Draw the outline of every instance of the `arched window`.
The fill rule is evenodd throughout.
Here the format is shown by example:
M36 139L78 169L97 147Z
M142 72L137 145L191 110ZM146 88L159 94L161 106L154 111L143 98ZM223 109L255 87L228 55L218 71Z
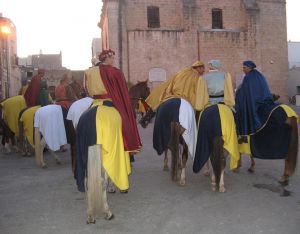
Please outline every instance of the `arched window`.
M215 9L212 9L212 29L223 29L223 23L222 14L222 10L217 8L213 8Z
M147 7L147 11L148 27L151 28L160 28L160 22L159 7L153 6L149 6Z

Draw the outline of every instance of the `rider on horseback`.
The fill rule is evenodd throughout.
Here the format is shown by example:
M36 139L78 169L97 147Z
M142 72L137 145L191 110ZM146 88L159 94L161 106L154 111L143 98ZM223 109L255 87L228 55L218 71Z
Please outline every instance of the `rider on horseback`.
M225 103L228 107L233 107L235 103L234 99L234 95L231 77L232 76L228 73L227 73L220 71L221 66L221 62L218 60L212 60L208 62L209 66L209 71L208 73L204 75L204 79L206 80L208 88L209 99L209 103L212 104Z
M99 56L100 64L92 67L85 71L85 87L89 96L95 99L93 106L81 116L80 120L77 126L77 143L79 143L77 157L80 156L84 161L86 158L87 146L85 140L87 137L95 144L102 145L102 150L103 166L109 177L120 190L127 190L129 186L128 177L131 171L129 159L129 153L139 152L142 146L136 123L134 114L123 73L118 69L113 66L115 52L111 50L104 50ZM85 168L79 161L77 165L77 182L79 190L84 190L83 182L85 174ZM87 128L88 124L91 127Z
M151 107L147 112L145 116L141 119L140 124L145 128L151 119L154 117L156 109L158 108L160 104L172 98L182 98L188 101L196 111L201 111L208 102L208 97L207 86L205 80L201 77L204 73L205 69L204 63L200 61L196 61L192 66L185 68L180 71L167 81L162 84L152 91L149 96L146 100L147 104Z

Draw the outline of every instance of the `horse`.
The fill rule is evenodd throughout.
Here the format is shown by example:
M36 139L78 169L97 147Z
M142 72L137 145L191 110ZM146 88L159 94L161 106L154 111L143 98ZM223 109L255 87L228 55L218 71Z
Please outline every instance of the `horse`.
M179 185L184 186L186 183L186 178L185 174L186 170L186 164L189 156L193 158L195 149L196 138L197 132L194 111L190 103L183 99L179 98L171 98L161 104L157 110L154 126L153 139L153 146L158 155L165 154L164 163L164 169L165 171L169 170L168 163L168 150L171 150L171 177L172 181L179 182ZM182 147L182 151L181 155L179 148ZM147 124L142 126L146 128Z
M198 173L209 160L212 166L211 177L211 183L213 192L217 190L222 193L226 191L224 180L224 172L226 165L226 160L227 156L231 155L230 168L234 169L237 167L240 156L238 149L238 144L235 123L233 114L230 108L223 104L215 104L205 108L200 114L199 119L199 126L197 138L197 143L195 157L193 165L193 172Z
M70 131L70 137L71 155L72 171L75 176L76 162L76 128L81 115L92 105L93 101L93 99L89 97L84 97L72 103L68 111L67 118L67 124Z
M19 136L20 134L19 140L19 144L21 155L25 157L27 156L31 156L31 155L34 150L34 129L33 124L34 120L34 116L35 112L42 106L38 105L40 106L35 106L27 108L24 109L20 112L18 121L19 131Z
M63 107L59 105L52 104L41 107L35 112L34 117L34 137L35 153L36 161L37 165L43 168L47 167L46 163L44 162L43 153L45 147L48 147L51 155L56 159L56 164L60 164L60 161L55 153L55 151L59 150L61 146L68 144L67 137L67 133L66 126L65 122L66 112Z
M107 192L110 192L110 179L120 190L120 192L126 193L128 188L128 175L131 171L130 166L130 158L129 153L124 150L122 131L121 116L111 101L106 100L102 102L96 103L81 115L76 130L76 156L76 170L75 177L77 184L78 190L82 192L86 192L88 206L87 213L87 224L94 223L96 218L103 212L106 220L111 220L114 216L108 205L107 198ZM114 167L111 165L119 165Z
M10 142L18 153L19 149L17 145L19 141L19 135L18 120L20 112L26 107L25 99L22 95L18 95L6 99L1 102L0 107L1 117L0 115L1 121L0 120L2 131L3 137L2 142L7 150L8 153L11 152L10 146Z
M283 187L289 184L289 177L291 177L295 171L297 163L298 153L298 134L297 115L289 106L285 105L279 105L272 111L270 115L267 123L258 131L253 135L249 137L242 142L240 140L240 149L241 153L250 155L251 165L248 171L253 174L255 170L255 163L254 158L267 159L284 159L285 161L284 170L282 175L278 181ZM273 136L278 136L274 139ZM241 166L241 161L238 165ZM278 135L282 133L285 135ZM276 127L273 127L275 123Z
M148 82L147 80L145 81L139 82L133 86L129 89L129 93L131 100L131 101L133 108L143 116L144 115L143 111L139 110L142 108L139 107L143 107L142 109L147 109L147 107L145 108L144 105L146 105L145 100L149 95L150 94L150 90L146 83ZM141 106L142 105L144 106Z

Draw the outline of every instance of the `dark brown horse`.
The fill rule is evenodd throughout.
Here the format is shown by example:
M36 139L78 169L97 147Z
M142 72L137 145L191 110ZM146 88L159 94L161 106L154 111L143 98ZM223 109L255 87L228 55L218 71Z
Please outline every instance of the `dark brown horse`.
M154 127L153 136L153 148L157 151L158 155L165 154L164 165L164 170L168 170L168 159L167 154L169 149L171 152L171 180L178 182L181 186L186 184L185 173L187 160L190 154L193 158L196 141L196 122L193 107L186 101L179 98L172 98L162 103L157 110ZM184 120L180 119L184 113ZM179 149L182 148L182 151Z
M129 89L129 93L131 100L132 105L135 110L138 111L139 107L139 100L143 102L149 95L150 94L150 90L146 83L148 82L147 80L145 81L139 82L133 86Z
M264 132L269 131L272 135L276 136L278 132L283 132L287 128L289 129L288 134L286 137L288 140L288 145L285 157L279 157L284 158L285 162L284 171L281 177L278 182L283 186L288 185L289 181L289 177L292 176L295 171L297 165L298 151L298 132L297 117L288 117L288 115L285 119L283 123L279 125L277 129L272 129L267 122L266 126L253 136L251 136L250 141L254 139L257 135L261 134L263 136ZM268 158L259 157L254 153L252 147L250 147L251 154L250 159L251 157L251 165L248 171L252 173L254 172L255 164L254 157L264 159ZM265 147L271 149L275 147L280 147L280 144L274 144L274 142L270 142L269 144L264 144ZM270 120L272 120L274 115L278 112L282 111L282 107L278 107L270 116ZM263 138L258 136L258 140ZM279 159L278 157L273 159ZM241 161L239 165L241 167ZM285 108L290 108L289 106Z

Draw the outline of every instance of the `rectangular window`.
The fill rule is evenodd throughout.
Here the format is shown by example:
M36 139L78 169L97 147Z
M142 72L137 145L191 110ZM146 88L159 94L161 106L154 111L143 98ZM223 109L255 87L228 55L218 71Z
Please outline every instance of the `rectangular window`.
M151 28L160 28L160 20L159 11L159 7L153 6L149 6L147 7L147 11L148 27Z
M221 9L212 9L212 29L223 29L222 11Z

